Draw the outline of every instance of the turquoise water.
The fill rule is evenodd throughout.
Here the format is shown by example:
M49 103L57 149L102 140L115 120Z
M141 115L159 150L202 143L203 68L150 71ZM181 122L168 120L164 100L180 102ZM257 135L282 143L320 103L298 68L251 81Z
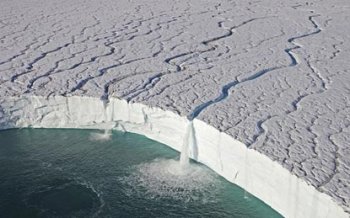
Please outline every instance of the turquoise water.
M7 217L165 217L282 217L261 201L246 193L240 188L226 181L203 165L191 162L190 166L183 169L178 163L179 153L161 144L136 134L116 132L104 134L97 130L24 129L0 131L0 217Z

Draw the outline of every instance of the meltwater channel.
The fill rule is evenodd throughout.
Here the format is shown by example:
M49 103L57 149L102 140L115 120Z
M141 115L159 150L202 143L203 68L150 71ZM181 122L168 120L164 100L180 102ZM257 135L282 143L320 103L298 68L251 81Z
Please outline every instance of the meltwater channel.
M182 157L180 162L180 154L164 145L140 135L113 131L58 129L20 129L0 131L0 211L1 217L111 217L248 217L281 217L278 213L262 202L242 189L228 182L203 165L191 161L187 164L186 157Z

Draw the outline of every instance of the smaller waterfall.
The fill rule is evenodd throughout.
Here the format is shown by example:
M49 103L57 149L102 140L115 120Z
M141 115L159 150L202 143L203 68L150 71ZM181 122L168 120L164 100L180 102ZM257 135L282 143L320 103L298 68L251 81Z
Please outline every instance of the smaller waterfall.
M108 98L101 98L101 99L103 103L103 121L105 124L105 125L103 133L92 133L90 136L90 140L97 141L105 141L110 140L112 134L111 129L109 129L107 125L108 125L108 121L107 110L109 101Z
M101 133L102 132L91 133L90 136L90 140L95 141L107 141L111 139L112 133L110 129L106 129Z
M108 98L101 98L103 105L103 113L104 117L103 118L104 122L107 122L108 121L107 110L109 102Z
M244 169L245 167L245 179L244 177L245 183L245 187L247 188L249 184L248 185L249 179L248 181L249 165L248 156L247 152L245 152L244 167L245 165ZM244 189L244 199L249 199L248 194L249 193L245 190L247 189Z
M101 139L104 140L109 140L111 137L112 133L110 129L105 129L103 133L102 135L101 133Z
M195 139L193 123L191 120L187 127L185 136L184 137L183 143L181 151L180 160L180 164L183 168L188 166L189 164L189 158L190 146L194 146Z
M249 199L248 194L246 190L244 190L244 199Z

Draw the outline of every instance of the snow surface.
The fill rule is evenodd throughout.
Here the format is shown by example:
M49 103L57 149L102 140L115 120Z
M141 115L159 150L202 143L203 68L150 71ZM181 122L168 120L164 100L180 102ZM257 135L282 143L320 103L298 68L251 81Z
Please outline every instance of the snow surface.
M286 1L280 0L258 1L245 1L177 0L117 0L77 0L73 1L33 0L0 0L0 117L6 121L6 101L11 96L33 95L42 96L88 96L106 99L113 97L126 99L130 103L136 102L174 112L190 119L199 119L272 159L295 175L329 196L346 210L350 211L350 98L350 0L338 0Z

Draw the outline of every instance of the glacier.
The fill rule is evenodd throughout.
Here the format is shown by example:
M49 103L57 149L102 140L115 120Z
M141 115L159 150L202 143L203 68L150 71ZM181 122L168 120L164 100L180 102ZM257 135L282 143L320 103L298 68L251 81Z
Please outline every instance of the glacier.
M104 134L93 136L95 140L108 140L110 128L138 133L163 143L179 151L188 149L190 157L205 164L230 181L239 185L268 204L285 217L349 217L350 209L350 97L350 69L349 65L350 49L350 2L346 0L319 0L301 1L293 0L245 1L225 0L218 2L207 0L152 0L146 1L124 0L61 0L0 0L0 129L29 127L34 128L91 128L104 130ZM189 146L183 148L183 142Z

